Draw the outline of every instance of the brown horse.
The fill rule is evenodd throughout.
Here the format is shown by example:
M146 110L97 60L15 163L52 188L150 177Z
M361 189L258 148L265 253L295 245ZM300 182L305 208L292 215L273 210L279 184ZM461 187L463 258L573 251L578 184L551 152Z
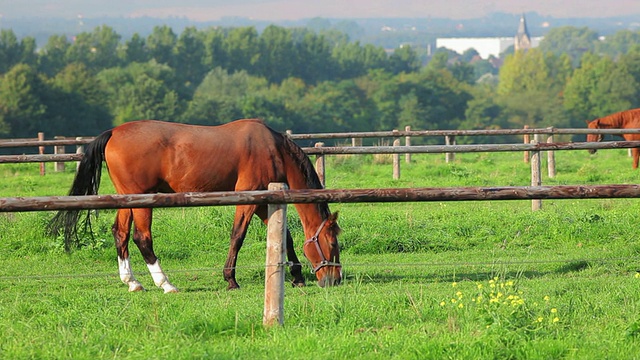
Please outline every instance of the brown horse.
M269 128L261 120L240 120L219 126L198 126L147 120L126 123L101 134L87 146L69 195L96 195L99 189L102 161L106 162L110 177L118 194L135 194L165 192L197 192L265 190L270 182L286 182L291 189L321 189L322 185L308 157L293 141ZM310 261L320 286L337 285L341 280L341 268L339 260L337 213L331 214L327 203L295 204L307 239L303 247L305 255ZM134 276L130 264L128 247L131 225L134 224L133 239L145 261L156 285L166 292L177 292L176 288L170 283L161 268L153 249L151 229L152 209L148 208L118 209L112 230L116 246L121 280L129 286L129 291L144 290ZM239 288L235 276L237 257L253 214L257 215L263 222L267 222L267 205L238 205L236 209L230 241L230 248L223 273L229 289ZM52 220L49 228L52 233L64 232L66 245L76 237L80 210L60 211ZM287 256L292 265L293 286L304 286L304 280L291 235L287 229Z
M616 113L587 122L589 129L635 129L640 128L640 109L633 109ZM640 156L640 148L632 148L633 164L633 169L637 169L638 167ZM602 141L604 135L600 134L587 134L587 142L597 142ZM640 134L623 134L622 137L627 141L636 141L640 140ZM592 154L596 153L596 149L591 149L588 151Z

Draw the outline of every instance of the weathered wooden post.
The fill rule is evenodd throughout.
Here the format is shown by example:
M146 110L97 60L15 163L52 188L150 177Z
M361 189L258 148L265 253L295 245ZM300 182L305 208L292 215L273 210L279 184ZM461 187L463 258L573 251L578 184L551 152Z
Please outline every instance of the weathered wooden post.
M530 160L531 168L531 186L542 186L541 175L540 151L536 150L531 152L531 162ZM535 211L540 210L542 205L542 199L532 199L532 210ZM538 144L538 142L535 138L531 142L531 144Z
M393 179L396 180L400 179L400 154L396 153L395 152L392 156L393 160ZM393 143L394 148L395 147L400 146L400 139L395 139Z
M556 173L555 164L555 152L551 150L550 149L547 153L548 177L551 178L555 178ZM547 143L553 143L554 141L553 134L551 133L552 134L548 134L547 141ZM549 130L553 130L552 126L551 128L550 126Z
M455 136L454 136L449 135L445 136L445 145L455 145L456 143ZM445 162L447 163L455 161L455 153L445 153Z
M324 154L317 154L316 157L315 168L321 183L323 187L326 187L325 182L325 158ZM316 148L320 148L324 146L324 142L317 142L314 147Z
M406 136L405 139L405 146L410 147L411 145L411 138L410 136ZM411 153L406 153L405 156L405 161L407 164L411 163ZM407 132L411 131L411 126L405 126L405 131Z
M362 146L363 140L362 142L362 138L354 138L356 137L352 138L352 146L355 147Z
M529 151L524 151L524 161L525 163L529 163L530 156ZM530 142L530 135L528 134L524 134L524 142L525 144L529 144ZM524 125L524 130L529 129L529 127L528 125Z
M77 145L76 146L76 154L83 154L84 152L84 145L80 144L79 144ZM77 171L80 165L80 161L77 161L76 164L76 171ZM82 140L82 137L76 137L76 140Z
M284 321L284 293L286 240L286 204L269 204L268 209L267 248L265 267L265 292L263 322L263 326L283 325ZM278 191L287 189L287 185L283 183L270 183L268 187L269 191Z
M55 162L54 165L54 170L57 172L64 172L65 168L65 163L63 162ZM54 154L65 154L65 146L61 146L59 145L54 147ZM63 140L66 138L63 136L54 136L55 141L56 140Z
M40 175L43 176L44 176L46 171L45 168L45 164L46 163L42 162L40 164ZM44 133L42 132L38 132L38 141L44 141ZM45 147L43 146L39 146L39 154L42 155L43 155L45 151Z

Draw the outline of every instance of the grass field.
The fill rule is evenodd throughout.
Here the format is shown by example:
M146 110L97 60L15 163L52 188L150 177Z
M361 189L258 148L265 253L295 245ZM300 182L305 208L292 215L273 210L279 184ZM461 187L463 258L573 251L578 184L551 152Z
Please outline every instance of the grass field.
M263 284L266 227L253 222L238 261L239 291L227 291L222 276L234 208L230 207L156 209L154 220L155 248L166 272L181 292L166 295L156 288L137 249L132 249L132 267L149 291L130 294L118 278L115 251L110 231L114 210L99 211L94 238L86 236L85 247L65 255L61 240L44 236L44 226L53 214L46 212L0 214L0 359L204 359L296 359L300 358L411 359L634 359L640 357L640 243L637 239L640 200L634 199L544 201L542 211L532 212L530 201L446 202L382 204L331 204L331 210L340 210L341 238L345 280L338 288L318 288L306 267L307 288L286 288L284 327L262 328ZM391 180L391 165L371 156L340 156L327 159L327 188L365 188L529 185L531 172L519 153L489 153L485 154L458 154L454 164L445 164L443 155L413 155L413 164L403 164L401 180ZM556 152L557 178L543 178L543 184L636 184L638 176L624 150L602 150L596 155L572 151ZM0 197L64 195L71 184L73 172L52 173L40 178L37 164L1 165ZM293 207L289 207L289 224L300 256L304 237ZM105 179L100 193L114 193L109 181Z

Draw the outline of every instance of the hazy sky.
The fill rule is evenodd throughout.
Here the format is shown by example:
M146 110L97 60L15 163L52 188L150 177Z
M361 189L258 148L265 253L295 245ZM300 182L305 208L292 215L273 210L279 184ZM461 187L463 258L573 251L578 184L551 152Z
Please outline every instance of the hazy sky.
M182 16L199 21L214 20L227 16L237 16L268 20L281 20L320 17L342 18L401 17L422 17L474 18L498 11L510 13L534 12L559 18L574 17L605 17L638 14L640 19L640 0L314 0L121 0L0 0L0 16L13 18L18 17L55 17L74 18L81 15L87 18L106 16L124 16L128 17L147 16L157 17Z

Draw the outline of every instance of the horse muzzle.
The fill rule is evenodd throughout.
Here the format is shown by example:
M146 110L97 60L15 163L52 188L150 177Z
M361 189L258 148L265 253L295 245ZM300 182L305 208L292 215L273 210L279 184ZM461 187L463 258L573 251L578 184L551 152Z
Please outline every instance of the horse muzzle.
M336 286L340 284L342 279L342 267L339 265L328 265L315 273L318 279L318 286L325 287Z
M595 154L597 151L597 149L588 149L589 154Z

